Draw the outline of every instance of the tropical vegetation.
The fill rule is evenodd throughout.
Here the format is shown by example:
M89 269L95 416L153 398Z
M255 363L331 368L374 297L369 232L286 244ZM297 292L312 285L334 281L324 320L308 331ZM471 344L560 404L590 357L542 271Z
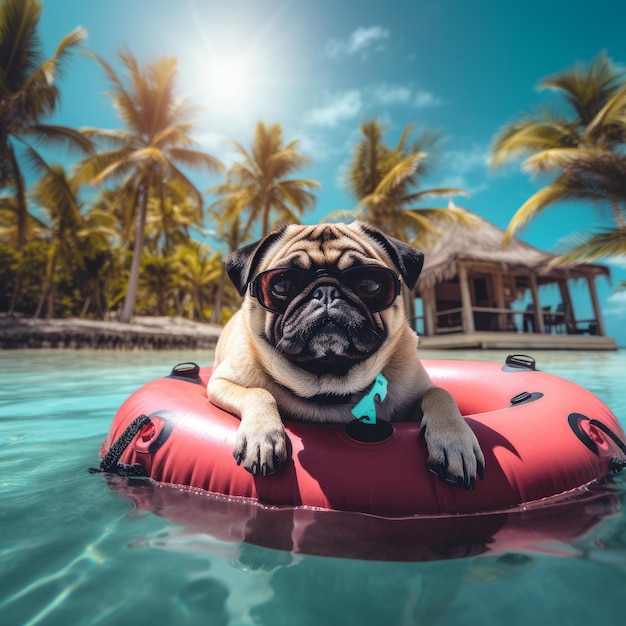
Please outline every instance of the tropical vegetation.
M300 175L312 162L302 153L298 139L285 140L281 124L257 123L249 147L231 140L236 159L226 170L216 157L200 150L193 137L199 109L177 93L177 59L165 57L143 65L128 51L120 52L114 64L83 49L86 33L79 28L62 38L51 57L44 57L38 31L42 8L39 0L0 0L0 312L19 315L111 317L129 322L134 315L178 315L222 324L240 304L240 297L225 276L222 256L265 234L279 223L299 223L315 205L318 181ZM560 93L568 109L540 111L508 124L493 141L493 161L496 166L525 156L524 168L553 178L518 210L507 232L508 237L555 201L584 200L597 207L610 224L574 243L567 258L573 260L626 253L626 79L623 71L601 54L588 66L578 66L544 79L542 86ZM356 210L331 213L327 220L364 218L399 239L424 247L446 220L468 219L450 200L465 191L453 187L428 188L423 185L438 155L439 135L407 125L394 145L385 141L386 126L376 119L363 122L343 182L356 203ZM73 56L80 51L88 55L110 85L109 99L120 117L119 129L69 128L52 123L61 98L60 82ZM195 169L220 179L205 192L197 187L188 171ZM48 160L46 149L58 156L61 147L75 160L71 167ZM448 199L448 207L430 206L431 199Z
M493 166L497 167L521 157L525 159L523 166L527 172L550 177L549 181L523 204L513 217L506 232L507 239L547 208L559 202L583 201L596 208L600 222L605 226L598 231L572 238L569 250L562 256L562 261L572 262L626 254L626 121L626 75L624 69L611 62L604 53L600 53L589 65L579 64L542 79L538 87L554 91L561 99L560 106L544 107L509 123L495 136L492 147Z
M281 125L275 124L268 127L260 121L255 130L252 146L250 151L236 141L230 142L241 157L242 161L234 163L227 173L225 183L212 187L209 192L221 197L212 205L212 209L221 215L221 224L234 222L238 220L243 223L243 238L245 239L255 223L261 220L261 236L266 236L274 223L297 223L302 215L315 204L315 197L310 191L319 187L318 181L289 177L296 171L311 164L309 159L299 152L297 139L284 144Z
M134 243L128 285L119 319L129 323L134 313L139 285L139 273L144 242L149 200L153 200L159 213L164 239L164 255L171 253L171 221L174 216L166 207L166 185L176 182L186 189L191 200L200 208L203 202L202 194L178 167L179 163L192 167L203 167L210 173L220 170L223 166L216 158L191 148L194 142L189 133L195 124L189 118L196 110L186 101L176 100L175 81L178 62L173 58L164 58L142 69L131 53L120 53L119 57L127 73L126 81L102 58L93 56L104 69L113 89L110 96L126 128L122 130L83 129L83 133L93 140L113 145L78 164L77 175L80 180L101 184L117 180L122 181L117 194L123 215L126 236L134 230Z
M437 233L439 226L449 220L467 220L466 214L456 210L452 203L446 208L423 207L419 204L434 197L451 199L454 195L466 195L464 190L456 188L442 188L420 189L422 180L428 172L436 154L437 134L424 131L409 145L409 140L414 128L410 124L405 127L396 146L392 147L383 142L385 127L376 120L370 120L360 125L362 137L354 148L353 157L345 176L345 184L357 204L356 210L334 212L326 216L327 220L354 218L366 220L390 235L419 247L428 245L428 236Z

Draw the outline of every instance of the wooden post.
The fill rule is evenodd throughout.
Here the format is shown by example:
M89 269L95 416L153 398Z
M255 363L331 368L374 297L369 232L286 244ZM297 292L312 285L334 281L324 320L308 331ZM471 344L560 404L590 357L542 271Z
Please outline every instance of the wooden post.
M531 274L529 278L529 282L533 299L534 307L535 332L543 334L545 331L544 321L539 300L537 281L535 274Z
M493 272L492 277L494 292L494 297L496 306L499 310L505 308L505 304L503 280L503 276L501 272ZM502 331L507 330L507 317L505 313L498 313L496 318L497 322L497 330Z
M475 332L475 328L473 314L467 271L465 267L461 264L458 264L458 271L460 291L462 306L462 318L463 332L467 334Z
M571 334L575 332L574 315L574 310L568 284L566 279L560 279L558 283L562 299L565 306L565 313L564 322L566 330L566 334Z
M435 333L435 320L436 302L434 286L423 287L421 291L422 301L422 305L424 320L424 330L425 336L433 336Z
M606 331L603 320L601 310L599 303L597 292L595 284L595 278L592 276L587 276L587 280L591 297L594 312L594 316L596 320L597 326L597 334L600 336L606 336Z

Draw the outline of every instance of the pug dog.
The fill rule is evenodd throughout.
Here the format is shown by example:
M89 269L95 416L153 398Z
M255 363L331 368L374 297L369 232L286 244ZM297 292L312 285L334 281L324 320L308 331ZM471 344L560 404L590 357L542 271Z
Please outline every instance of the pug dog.
M230 254L225 261L226 272L244 299L241 309L227 323L218 341L213 373L208 384L209 401L240 418L234 450L235 461L254 475L267 476L279 470L289 457L283 419L330 423L346 423L355 419L351 411L381 373L387 381L387 396L377 410L376 420L419 420L428 449L428 469L451 485L473 490L477 476L483 477L484 457L475 435L463 418L451 394L432 383L418 356L418 337L407 323L403 298L403 284L408 293L415 285L423 265L423 253L361 221L349 224L291 225L277 229L262 240Z

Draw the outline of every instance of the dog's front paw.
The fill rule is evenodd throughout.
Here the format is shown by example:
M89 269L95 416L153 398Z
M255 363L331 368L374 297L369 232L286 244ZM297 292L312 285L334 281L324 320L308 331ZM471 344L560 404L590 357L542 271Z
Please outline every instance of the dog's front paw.
M238 430L233 455L238 465L242 465L248 471L254 475L268 476L278 471L286 460L288 455L287 450L285 430L282 424L257 426L246 425L242 420Z
M461 419L452 430L448 427L444 429L437 428L435 419L434 423L422 422L422 433L425 438L429 454L427 464L429 470L450 485L461 487L470 490L474 489L476 478L483 478L484 456L474 433L465 421Z

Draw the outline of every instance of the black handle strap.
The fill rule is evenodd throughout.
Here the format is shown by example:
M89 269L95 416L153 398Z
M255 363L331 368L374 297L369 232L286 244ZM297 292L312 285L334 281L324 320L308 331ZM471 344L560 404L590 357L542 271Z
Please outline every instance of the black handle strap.
M150 417L142 414L133 420L121 435L113 444L107 453L103 458L98 468L89 468L90 473L113 473L121 476L138 477L147 476L145 469L139 464L134 465L119 463L119 459L135 437L145 426L151 422Z

